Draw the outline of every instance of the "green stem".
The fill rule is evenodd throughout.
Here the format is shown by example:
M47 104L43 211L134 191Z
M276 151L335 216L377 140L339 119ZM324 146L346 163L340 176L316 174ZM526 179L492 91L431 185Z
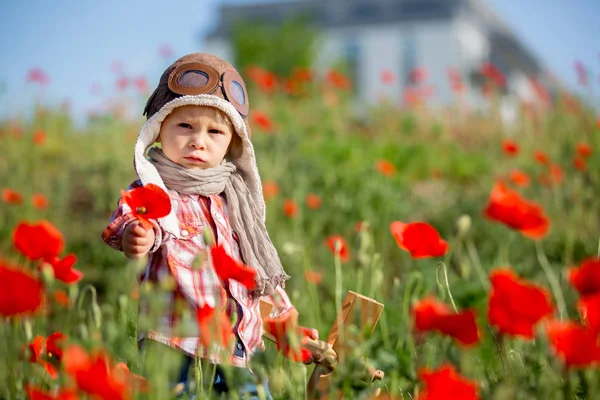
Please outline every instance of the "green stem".
M415 271L409 275L409 278L405 290L402 304L402 308L403 316L407 322L410 320L410 316L409 305L410 300L411 292L417 293L422 287L422 282L423 278L421 273ZM411 333L409 333L406 337L412 349L414 354L415 348ZM398 351L401 343L399 340L396 346L396 351Z
M436 275L436 280L440 286L444 286L440 284L439 283L438 276L438 272L441 265L444 275L445 287L450 299L455 312L458 312L457 308L455 303L450 289L448 277L446 264L444 262L440 262L437 266Z
M567 369L565 373L565 380L563 386L563 399L567 400L572 398L572 388L570 376L570 371Z
M335 275L336 279L335 284L335 292L336 310L341 310L342 298L342 275L341 264L340 251L341 249L339 243L336 243L336 248L334 259ZM342 317L342 313L336 311L336 323L338 327L341 327L343 323ZM341 329L340 332L344 332Z
M490 284L489 279L481 263L477 250L474 245L472 239L468 239L466 242L467 250L469 257L479 276L482 285L487 292L490 288Z
M558 308L559 314L559 318L563 320L568 317L566 306L566 303L561 290L559 281L548 260L540 242L535 240L536 251L538 260L541 266L549 281Z
M510 375L510 371L507 365L506 357L506 353L504 343L504 336L499 333L494 337L498 353L501 360L503 372L505 378L509 376Z

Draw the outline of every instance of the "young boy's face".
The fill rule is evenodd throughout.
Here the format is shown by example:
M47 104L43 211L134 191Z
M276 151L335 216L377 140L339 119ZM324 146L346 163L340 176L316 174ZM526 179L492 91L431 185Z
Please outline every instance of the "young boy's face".
M224 122L217 109L210 107L186 105L174 109L163 122L161 128L158 139L161 143L163 152L172 161L187 168L198 169L206 169L219 165L225 156L232 138L233 133L229 126Z

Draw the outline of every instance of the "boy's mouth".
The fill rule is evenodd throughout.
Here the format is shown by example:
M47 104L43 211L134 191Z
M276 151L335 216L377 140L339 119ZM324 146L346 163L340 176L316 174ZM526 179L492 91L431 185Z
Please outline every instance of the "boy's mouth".
M205 163L206 161L204 159L196 157L188 156L189 157L184 157L185 160L195 163Z

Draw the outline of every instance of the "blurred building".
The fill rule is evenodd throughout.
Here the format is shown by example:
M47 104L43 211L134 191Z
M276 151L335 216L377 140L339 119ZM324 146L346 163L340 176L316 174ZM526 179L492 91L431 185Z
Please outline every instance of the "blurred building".
M263 24L277 24L286 19L300 15L307 17L321 33L318 43L319 53L315 68L323 69L341 59L346 61L360 98L372 104L383 97L400 102L405 94L415 88L431 96L431 104L447 104L454 98L453 85L458 75L464 86L464 94L473 104L480 103L482 86L486 80L482 73L482 64L491 63L499 69L506 79L504 98L507 105L520 98L531 102L536 96L536 85L532 84L531 78L548 85L550 77L540 62L482 0L300 0L246 5L221 5L219 25L206 37L206 50L234 62L231 46L228 39L228 29L241 19Z

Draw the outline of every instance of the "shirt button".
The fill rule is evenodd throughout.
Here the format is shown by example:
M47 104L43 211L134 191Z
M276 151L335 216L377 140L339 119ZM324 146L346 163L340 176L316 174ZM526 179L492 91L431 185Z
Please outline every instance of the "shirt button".
M221 217L221 215L219 211L215 211L215 215L214 215L216 219L220 219Z
M187 237L189 234L189 232L188 231L184 229L185 230L181 230L181 232L180 232L183 237Z
M238 342L236 346L238 350L239 348L240 350L243 348L242 344Z

